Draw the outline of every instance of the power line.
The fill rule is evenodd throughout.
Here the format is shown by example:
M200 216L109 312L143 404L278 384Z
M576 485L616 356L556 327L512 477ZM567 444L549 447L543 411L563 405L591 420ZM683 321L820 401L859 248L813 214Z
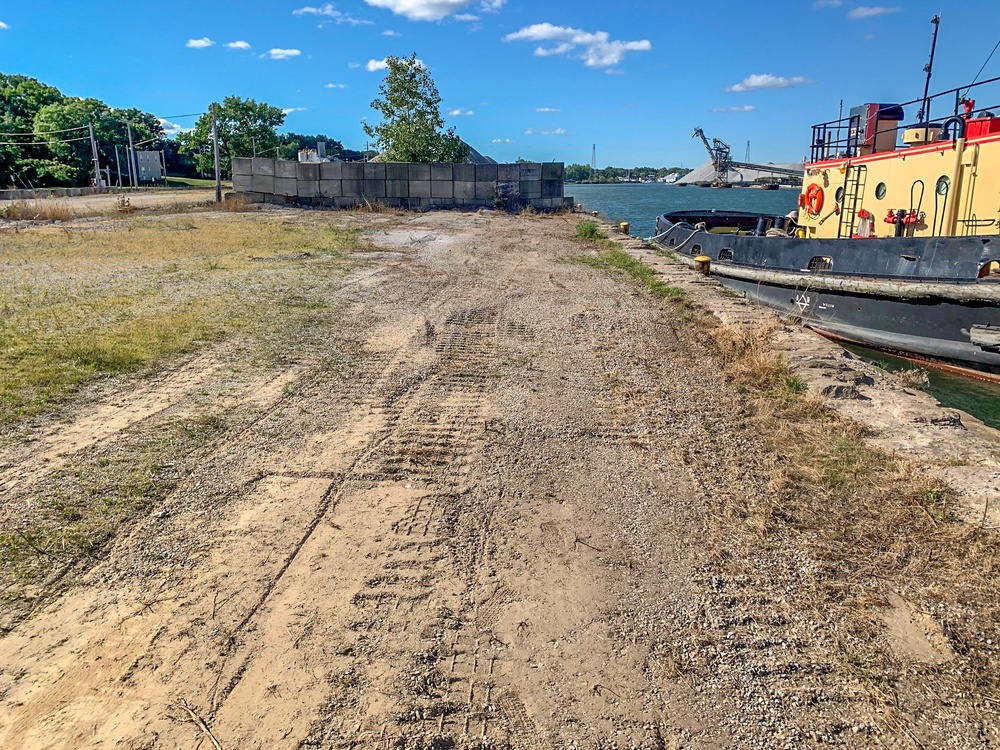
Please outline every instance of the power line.
M71 143L81 141L90 140L89 135L80 138L60 140L35 142L20 142L16 141L10 142L0 142L0 145L29 146L48 146L67 143Z
M191 113L193 114L178 115L168 116L159 118L165 120L182 119L190 117L195 117L203 115L207 113Z
M997 44L989 55L970 85L965 91L965 95L967 95L987 66L995 53L996 53L998 48L1000 48L1000 40L998 40Z
M16 132L6 133L0 132L0 136L10 136L14 137L19 136L30 136L34 137L57 134L73 132L80 130L87 130L89 126L83 126L64 130L25 133Z

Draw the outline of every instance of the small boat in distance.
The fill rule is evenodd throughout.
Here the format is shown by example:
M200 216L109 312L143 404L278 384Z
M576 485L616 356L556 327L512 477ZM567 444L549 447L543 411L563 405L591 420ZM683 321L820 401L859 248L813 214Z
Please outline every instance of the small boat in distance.
M659 216L653 241L691 264L698 255L710 261L710 271L722 284L800 320L825 336L932 362L944 367L1000 381L1000 118L994 108L978 109L974 98L1000 102L1000 77L946 91L902 104L870 103L851 109L848 117L814 126L810 160L805 166L798 210L784 216L712 211L683 211ZM948 114L938 121L931 118L932 107L940 111L943 104Z

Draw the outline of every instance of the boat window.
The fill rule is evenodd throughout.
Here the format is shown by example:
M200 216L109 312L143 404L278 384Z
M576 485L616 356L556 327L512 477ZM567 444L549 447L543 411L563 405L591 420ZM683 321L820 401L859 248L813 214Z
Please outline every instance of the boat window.
M837 203L843 203L844 195L844 187L838 187L835 194L835 199Z
M696 255L700 254L702 250L702 246L698 244L694 244L692 248L691 253L692 255Z
M676 238L670 238L668 245L670 247L671 247L675 246L676 242Z
M936 186L936 191L938 195L947 195L950 189L951 183L950 177L943 176L938 179Z
M732 249L725 248L720 250L718 257L719 260L733 260L733 253Z
M880 182L877 186L875 190L875 195L877 199L881 201L885 198L887 191L887 187L884 182Z
M833 261L831 257L825 256L815 256L809 261L808 270L817 271L821 271L832 270L833 266Z

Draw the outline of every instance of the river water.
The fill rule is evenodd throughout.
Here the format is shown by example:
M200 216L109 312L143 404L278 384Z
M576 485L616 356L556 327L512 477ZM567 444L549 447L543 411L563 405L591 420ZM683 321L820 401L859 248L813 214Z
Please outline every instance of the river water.
M681 188L671 185L630 183L613 185L566 185L566 195L571 195L588 210L597 211L612 221L629 221L632 235L647 237L654 233L656 216L677 210L710 208L759 212L782 216L796 207L798 191L789 189L769 191L751 188L716 189L691 186ZM930 383L924 389L947 407L965 411L1000 430L1000 385L959 376L927 367ZM913 368L914 364L872 350L850 347L858 354L890 370Z

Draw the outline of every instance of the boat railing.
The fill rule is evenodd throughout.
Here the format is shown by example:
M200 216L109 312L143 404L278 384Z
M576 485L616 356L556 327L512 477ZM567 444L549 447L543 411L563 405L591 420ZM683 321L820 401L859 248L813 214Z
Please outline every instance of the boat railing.
M969 85L943 91L934 95L891 106L903 110L918 104L921 110L913 114L920 122L908 121L904 117L898 120L901 124L895 127L880 127L877 140L887 143L888 139L885 134L893 133L892 148L880 147L873 141L870 145L862 144L860 134L863 124L859 115L844 117L813 126L809 161L814 162L894 151L899 148L900 135L904 131L922 127L940 127L941 122L934 122L931 118L932 105L947 102L951 110L945 117L962 116L968 118L978 117L979 113L991 112L1000 118L1000 104L984 107L977 102L973 112L966 112L963 105L973 90L980 98L984 94L991 95L995 92L981 88L999 83L1000 76Z

